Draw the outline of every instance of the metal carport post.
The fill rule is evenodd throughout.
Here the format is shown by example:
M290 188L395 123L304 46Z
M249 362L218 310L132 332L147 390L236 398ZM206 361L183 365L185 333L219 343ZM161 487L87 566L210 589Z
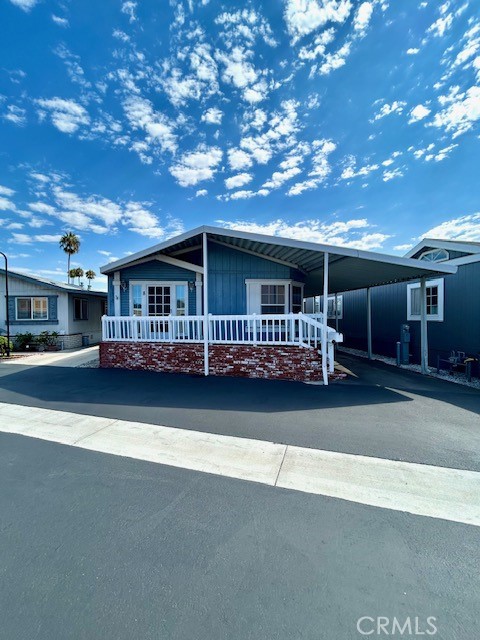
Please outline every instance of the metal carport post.
M426 277L422 277L420 281L421 303L421 370L422 374L429 374L428 361L428 336L427 313L426 286Z

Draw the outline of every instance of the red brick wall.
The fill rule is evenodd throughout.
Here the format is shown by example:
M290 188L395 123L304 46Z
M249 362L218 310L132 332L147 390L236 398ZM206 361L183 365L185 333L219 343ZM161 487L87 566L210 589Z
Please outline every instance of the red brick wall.
M209 345L209 370L211 375L308 381L322 380L321 359L317 350L288 346L220 345ZM181 344L113 342L101 342L100 347L100 367L105 368L118 368L204 375L203 344Z

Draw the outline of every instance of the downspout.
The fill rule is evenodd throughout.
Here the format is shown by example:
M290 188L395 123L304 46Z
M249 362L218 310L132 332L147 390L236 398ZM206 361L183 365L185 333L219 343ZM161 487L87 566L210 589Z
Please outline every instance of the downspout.
M204 320L203 318L204 328L204 375L209 376L209 329L208 306L208 252L207 235L204 231L202 239L203 257L203 267L204 271L203 276L203 312Z
M323 320L322 343L322 373L324 385L328 385L327 353L327 337L328 325L327 321L328 311L328 280L329 276L328 272L329 264L329 256L328 252L324 252L324 264L323 297Z

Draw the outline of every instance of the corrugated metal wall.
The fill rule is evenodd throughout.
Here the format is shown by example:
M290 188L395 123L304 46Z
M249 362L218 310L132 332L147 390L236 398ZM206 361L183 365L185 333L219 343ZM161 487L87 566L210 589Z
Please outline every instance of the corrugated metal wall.
M451 350L459 350L471 354L480 353L480 262L459 266L457 274L444 277L444 322L428 321L429 361L431 366L436 365L437 355L447 356ZM407 283L372 288L372 335L373 349L375 353L391 356L395 356L396 343L399 339L400 325L406 323L410 325L411 341L410 352L415 363L420 361L420 321L407 321ZM344 333L344 346L366 350L367 346L366 331L366 290L343 293L343 320L339 320L339 330Z

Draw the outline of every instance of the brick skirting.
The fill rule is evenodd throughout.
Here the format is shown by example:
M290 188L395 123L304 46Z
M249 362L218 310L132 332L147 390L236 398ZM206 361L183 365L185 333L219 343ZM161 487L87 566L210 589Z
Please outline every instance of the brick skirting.
M209 345L209 375L304 381L313 381L322 380L321 358L317 350L291 346L219 345ZM203 375L204 369L203 344L172 344L149 342L101 342L100 347L100 367Z

